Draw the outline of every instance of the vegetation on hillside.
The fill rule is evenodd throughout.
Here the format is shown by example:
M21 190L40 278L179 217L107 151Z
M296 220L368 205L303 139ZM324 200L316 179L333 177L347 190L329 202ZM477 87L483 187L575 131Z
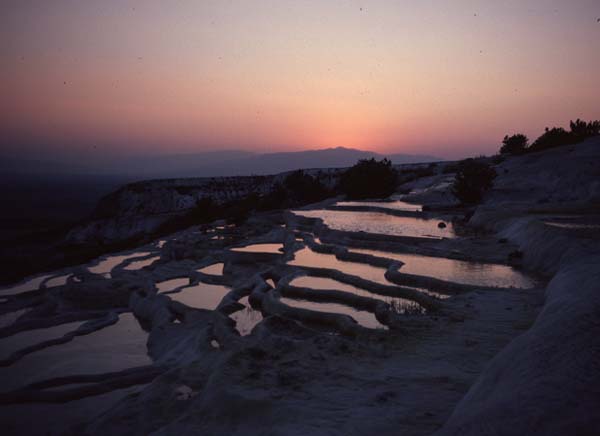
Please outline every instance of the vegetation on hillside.
M562 146L575 144L581 142L590 137L600 135L600 120L586 122L578 119L575 121L570 121L569 129L568 131L561 127L546 128L544 133L537 138L530 146L527 145L528 141L526 136L522 134L517 134L510 136L505 136L500 149L500 154L520 154L528 152L535 152Z
M320 201L334 194L316 178L299 169L286 176L282 183L274 185L272 190L268 194L262 195L255 193L249 195L244 198L220 204L209 197L201 198L192 209L182 216L176 217L163 224L160 231L162 233L177 230L194 225L209 223L218 219L224 219L231 224L241 224L249 217L252 212L275 210L296 207Z

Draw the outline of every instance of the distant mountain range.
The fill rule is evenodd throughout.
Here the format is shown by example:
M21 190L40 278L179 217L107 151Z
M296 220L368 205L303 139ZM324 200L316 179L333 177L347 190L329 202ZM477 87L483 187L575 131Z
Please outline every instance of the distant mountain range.
M201 177L272 174L304 168L336 168L352 166L359 160L373 157L379 159L386 157L396 164L442 161L442 159L430 155L389 154L385 155L373 152L342 147L294 152L258 153L233 150L206 152L190 154L152 155L98 160L84 164L69 164L42 160L2 159L0 166L0 173L36 175L69 174L89 174L119 176L137 179L185 177Z

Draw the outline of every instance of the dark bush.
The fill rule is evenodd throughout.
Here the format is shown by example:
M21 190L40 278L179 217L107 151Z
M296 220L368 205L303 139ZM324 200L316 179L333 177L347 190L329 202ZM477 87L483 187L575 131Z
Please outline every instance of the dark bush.
M433 176L436 172L434 166L429 165L426 167L422 167L410 168L402 170L397 173L397 177L396 184L402 184L424 177Z
M352 167L342 174L340 181L340 189L349 198L354 199L377 198L384 198L389 196L394 193L396 188L398 175L391 163L387 158L377 162L374 158L361 160Z
M448 163L450 164L445 164L442 171L443 174L449 174L457 172L459 167L458 163Z
M458 168L453 187L453 193L463 204L476 204L480 202L486 192L492 187L494 178L496 177L496 172L492 167L484 162L472 159L467 159L458 163Z
M528 139L526 135L520 134L515 134L511 136L506 135L502 141L502 145L500 149L500 154L507 154L516 155L521 154L525 152L528 144Z
M494 165L497 165L505 161L506 157L499 154L492 156L492 161Z
M328 197L330 193L327 188L314 177L301 170L297 170L287 176L284 180L283 185L287 193L289 199L296 204L291 204L291 206L298 204L306 204L320 201Z

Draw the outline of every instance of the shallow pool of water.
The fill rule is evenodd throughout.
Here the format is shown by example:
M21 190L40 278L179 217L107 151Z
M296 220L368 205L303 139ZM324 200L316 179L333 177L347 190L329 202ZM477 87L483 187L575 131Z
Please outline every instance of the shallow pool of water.
M443 221L436 219L427 219L407 217L399 217L377 212L361 212L330 210L309 210L307 211L293 211L297 215L314 218L321 218L328 227L337 230L356 232L361 231L369 233L402 236L437 238L453 238L455 235L452 223L448 222L444 222L447 227L439 229L438 224Z
M374 314L366 311L359 311L345 305L334 303L322 303L303 300L299 300L287 298L281 298L281 302L291 307L306 309L321 312L333 313L349 315L362 326L368 328L388 328L377 321L377 320Z
M127 259L149 255L152 254L149 252L136 252L131 254L123 255L117 255L109 256L100 260L97 264L89 267L88 268L89 271L96 274L108 274L109 276L113 268L123 263Z
M248 335L257 324L263 319L260 311L252 308L248 300L247 295L238 301L246 307L234 313L229 315L236 323L236 328L242 336Z
M184 288L179 292L168 295L169 297L186 305L195 308L214 310L219 305L223 298L230 290L229 288L224 286L201 283L197 285Z
M352 206L367 207L376 207L404 211L422 211L422 205L408 203L400 200L387 201L383 200L367 200L365 201L345 201L337 202L335 206L347 206L354 207Z
M306 276L302 276L294 279L289 284L293 286L302 287L319 290L337 290L346 292L365 297L381 300L391 305L396 311L400 313L420 311L420 306L413 301L400 298L395 298L378 294L328 278Z
M262 243L260 244L255 244L249 245L242 247L237 247L232 249L232 251L245 252L251 252L258 253L256 252L265 253L271 253L280 254L282 253L283 245L279 243Z
M224 263L220 262L222 263L216 263L199 269L196 271L206 274L215 275L219 275L220 277L223 273Z
M52 276L47 274L45 275L39 276L27 279L20 283L12 286L4 287L0 289L0 295L6 295L17 294L21 293L35 290L39 289L41 283L49 277Z
M151 364L152 361L148 355L146 346L147 336L131 313L120 314L118 323L87 335L78 336L68 343L50 347L28 355L11 366L4 368L0 368L0 378L3 382L2 390L14 389L25 384L50 378L76 374L91 374L118 371L133 367ZM74 330L82 323L72 323L68 325L60 326L64 332Z
M148 266L160 259L160 256L154 256L144 260L134 261L127 265L124 269L127 270L138 270Z
M45 284L46 288L50 288L58 286L63 286L67 283L67 279L72 275L70 274L67 274L55 277L54 277L46 281Z
M290 265L303 266L323 268L334 269L347 274L356 276L379 283L389 285L391 284L384 276L386 269L380 268L365 264L353 262L340 261L334 255L330 254L317 253L306 247L294 253L296 257L287 263Z
M172 279L155 283L159 292L163 292L170 291L182 286L189 285L190 281L189 278L176 278Z
M30 309L20 309L22 310L18 310L0 315L0 328L3 328L8 326L14 323L18 318L29 310ZM1 342L3 340L1 339L0 339Z
M535 281L521 272L507 265L480 263L452 259L409 254L403 254L365 249L354 249L350 251L354 252L401 260L405 264L400 268L400 272L431 277L452 282L475 285L487 286L529 288L535 286Z
M14 352L41 342L62 337L65 334L77 329L83 322L72 322L51 327L28 330L0 339L0 359L6 359Z

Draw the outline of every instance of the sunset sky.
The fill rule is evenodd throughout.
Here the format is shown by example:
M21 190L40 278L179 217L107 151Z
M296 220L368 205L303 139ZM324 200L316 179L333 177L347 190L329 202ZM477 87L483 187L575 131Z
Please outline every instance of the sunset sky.
M4 0L0 9L0 93L0 143L4 152L56 158L147 153L181 153L225 149L272 151L311 149L341 146L377 151L431 154L450 159L496 151L504 133L522 131L534 139L548 125L566 125L571 118L600 119L600 0L551 1L422 1L182 0L176 1Z

